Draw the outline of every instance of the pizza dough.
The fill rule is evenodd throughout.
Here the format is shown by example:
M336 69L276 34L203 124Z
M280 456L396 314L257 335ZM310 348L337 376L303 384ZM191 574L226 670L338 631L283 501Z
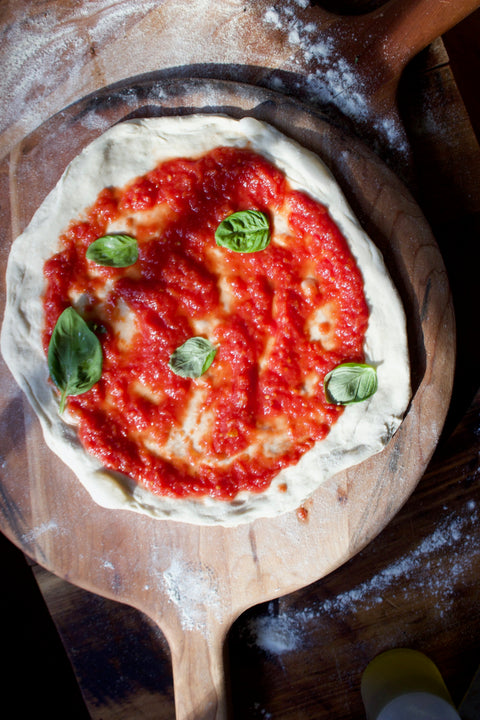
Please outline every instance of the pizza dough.
M154 517L198 524L219 524L230 526L295 510L328 478L382 450L400 425L410 399L410 379L405 317L400 299L388 275L380 253L359 225L332 175L318 157L269 126L251 118L236 120L223 116L193 115L128 121L116 125L88 146L69 166L55 188L47 197L22 235L14 241L7 266L7 301L1 336L1 350L7 365L30 401L41 423L46 443L74 472L95 501L106 508L133 510ZM303 455L298 463L281 471L266 491L260 494L241 492L232 502L207 498L192 500L155 496L136 485L130 478L106 470L80 446L75 427L58 413L58 396L48 379L48 368L42 344L44 275L43 263L58 250L59 237L71 221L92 204L101 190L109 186L121 186L152 169L162 161L179 157L196 157L221 145L248 147L264 156L285 173L291 186L304 191L326 206L345 237L361 271L370 315L364 350L367 362L375 363L378 375L378 391L366 401L347 406L327 437Z

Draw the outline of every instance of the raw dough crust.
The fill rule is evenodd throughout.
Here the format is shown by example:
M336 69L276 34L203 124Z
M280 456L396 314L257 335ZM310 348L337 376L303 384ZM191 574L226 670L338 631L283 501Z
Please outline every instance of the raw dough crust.
M26 230L13 243L7 267L7 302L1 336L1 350L5 361L39 417L46 443L74 472L96 503L107 508L133 510L154 517L198 524L232 526L296 509L328 478L382 450L399 426L410 399L410 378L405 316L400 299L389 277L380 253L359 225L330 171L318 157L266 124L250 118L235 120L226 116L192 115L125 121L113 127L90 144L68 167L56 186L41 205ZM348 406L327 437L302 456L298 463L281 471L266 491L260 494L240 493L233 502L159 498L138 487L129 479L104 469L97 460L86 453L77 438L75 427L66 423L58 413L58 397L48 380L48 369L42 346L43 309L41 300L45 286L43 267L45 260L58 250L58 238L69 222L95 201L100 190L110 185L121 186L169 158L200 155L220 145L247 146L262 154L284 171L293 187L303 189L326 206L346 238L364 278L365 294L371 313L365 343L366 360L378 366L378 392L367 401Z

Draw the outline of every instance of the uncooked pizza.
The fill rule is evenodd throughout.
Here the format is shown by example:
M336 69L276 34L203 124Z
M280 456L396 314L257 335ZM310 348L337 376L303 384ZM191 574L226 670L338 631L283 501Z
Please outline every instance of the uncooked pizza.
M380 254L355 219L338 186L320 159L270 126L248 117L238 120L222 116L194 115L120 122L93 142L71 163L24 233L13 242L7 270L7 303L2 332L2 351L6 362L39 416L47 444L64 460L99 505L192 523L233 525L294 510L329 477L381 450L399 427L409 399L409 366L404 311Z

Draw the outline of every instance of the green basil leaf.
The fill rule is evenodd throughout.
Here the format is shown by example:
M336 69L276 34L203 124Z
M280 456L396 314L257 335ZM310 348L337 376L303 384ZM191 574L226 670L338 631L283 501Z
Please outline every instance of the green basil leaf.
M248 253L255 252L265 249L268 245L270 241L270 228L267 216L262 212L255 210L247 210L233 213L222 221L215 232L215 238L217 245L227 248L236 252Z
M375 393L378 386L377 373L375 368L371 365L358 363L345 363L339 365L326 375L324 381L325 394L328 402L343 405L364 401Z
M169 361L169 366L172 371L178 375L185 378L197 378L204 374L213 362L217 349L210 341L202 337L192 337L176 349L172 354Z
M60 412L64 410L67 396L78 395L87 391L100 379L102 370L103 356L101 345L98 339L83 319L73 308L69 307L59 316L51 337L48 350L48 365L51 377L57 387L61 391Z
M86 254L87 259L92 261L101 266L114 267L126 267L134 264L138 258L138 244L135 238L125 234L108 234L99 238L89 245Z

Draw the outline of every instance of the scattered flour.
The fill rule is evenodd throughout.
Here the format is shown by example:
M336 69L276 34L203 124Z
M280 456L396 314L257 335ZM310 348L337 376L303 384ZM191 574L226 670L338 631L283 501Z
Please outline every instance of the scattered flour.
M191 64L212 63L234 67L247 63L262 66L262 56L254 38L267 36L270 31L280 31L285 40L272 53L272 69L268 82L272 89L290 91L292 87L284 87L285 73L292 73L299 80L297 90L307 93L306 99L316 105L331 105L363 127L373 127L380 139L402 152L409 147L404 131L396 116L379 119L373 116L369 101L369 93L353 62L347 61L342 55L343 40L335 30L319 34L316 23L305 18L310 0L286 0L280 4L269 4L251 38L252 46L245 50L248 34L238 32L235 11L239 16L248 10L238 2L238 8L225 7L220 3L215 6L215 32L211 34L194 20L212 10L211 0L182 0L172 9L155 0L145 0L141 4L128 0L89 0L89 3L39 5L37 9L24 10L23 15L6 8L0 46L0 94L5 99L0 126L0 132L12 126L14 134L22 131L25 135L45 118L41 115L57 110L54 102L72 101L93 90L97 79L102 79L106 64L113 81L158 69ZM161 44L146 58L142 52L143 19L156 10L164 13ZM128 59L123 51L110 49L117 43L128 44Z
M204 564L187 561L177 557L173 558L169 566L163 573L163 583L170 601L176 605L178 609L182 626L185 631L205 632L207 628L207 615L213 611L217 616L222 616L222 602L217 582L216 574Z
M480 549L475 545L474 538L470 531L479 521L479 514L474 500L469 500L466 505L467 512L461 516L449 516L428 536L409 552L399 558L364 582L334 597L320 601L300 610L289 608L282 612L277 602L268 603L266 615L253 618L245 629L249 642L254 643L265 652L278 655L302 648L308 641L309 628L320 623L329 624L332 618L374 609L383 603L385 591L394 589L395 603L399 605L407 604L412 596L420 593L429 599L429 605L440 619L448 614L454 602L456 593L466 571L466 565L478 562L480 558ZM441 552L447 548L456 548L457 552L444 556Z
M304 645L304 639L305 627L304 623L307 618L302 622L302 613L272 615L273 602L268 605L270 610L268 615L256 619L250 629L255 639L256 645L265 651L274 655L278 655L299 649Z
M30 131L29 118L36 115L38 103L62 83L66 95L77 96L83 85L82 76L85 64L95 47L102 47L112 37L125 35L132 23L138 22L148 12L158 6L158 0L145 0L140 4L125 0L116 3L111 0L89 0L89 3L76 3L66 11L61 4L49 4L45 10L34 11L30 7L23 18L13 14L10 22L5 21L0 44L0 95L4 99L0 131L24 117L26 129ZM89 23L90 32L82 31L82 18L95 16L96 24Z
M374 128L380 141L394 147L398 153L408 153L408 142L404 128L396 114L380 118L375 116L369 100L369 91L353 63L343 57L342 50L344 40L333 34L319 34L315 23L304 21L296 15L294 6L288 2L278 6L271 6L266 9L263 19L266 26L284 32L291 47L291 52L287 65L284 69L305 77L305 85L309 100L317 105L332 106L349 118L364 126L368 124ZM279 76L274 77L273 83L278 91L282 89L282 81ZM309 72L304 70L310 66L314 69ZM302 7L307 6L302 2L297 2Z
M47 521L36 527L32 528L29 532L22 534L21 539L22 543L29 544L36 542L38 539L46 533L52 531L58 531L59 527L55 520L51 519L52 520Z
M265 720L271 720L274 716L269 712L260 706L259 703L254 703L253 708L256 714L257 715L254 716L263 718Z

